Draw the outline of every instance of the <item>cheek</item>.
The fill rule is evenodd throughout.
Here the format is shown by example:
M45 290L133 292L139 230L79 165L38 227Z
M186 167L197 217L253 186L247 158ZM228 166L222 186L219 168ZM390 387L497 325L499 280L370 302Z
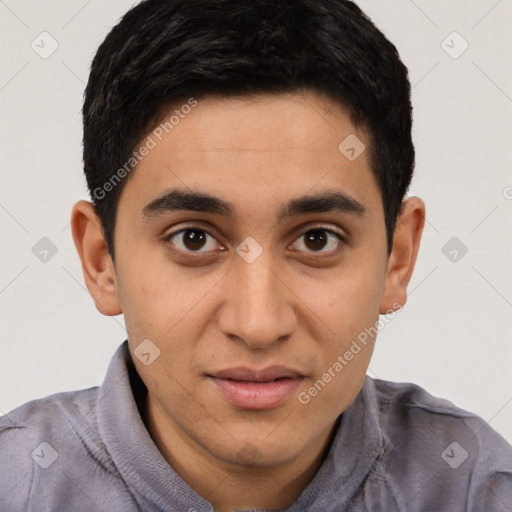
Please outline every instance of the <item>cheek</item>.
M362 257L352 263L340 268L337 274L322 284L321 291L312 297L313 302L311 309L319 312L319 316L328 328L329 335L315 345L319 357L315 374L303 396L303 402L311 402L310 415L332 409L334 416L351 402L362 386L374 347L377 322L379 318L379 308L384 282L385 273L380 262L370 261Z
M160 351L158 357L149 367L134 359L138 372L149 387L158 395L161 389L165 395L172 389L175 397L179 397L179 383L190 385L190 377L199 373L194 371L197 361L195 351L209 318L205 311L206 297L219 279L219 276L205 276L201 279L193 279L187 271L178 267L159 263L158 258L153 255L153 260L136 257L136 252L133 257L119 265L120 278L118 287L127 329L130 348L132 353L143 340L150 339Z
M131 257L119 262L119 273L118 288L119 296L127 324L131 326L134 332L151 338L160 339L165 338L167 333L175 326L179 327L180 319L184 318L201 300L216 282L213 276L200 279L195 278L189 270L180 267L166 259L161 251L153 249L152 254L144 254L142 250L128 252Z
M312 309L318 312L320 317L330 329L340 344L345 344L355 337L363 330L378 321L380 303L384 287L384 281L385 273L378 271L379 267L374 264L362 265L345 266L318 287L318 293L312 296Z
M358 286L350 290L344 289L345 295L340 300L330 299L329 306L322 317L332 331L328 338L316 343L315 352L319 356L315 371L298 397L299 404L305 406L299 410L303 418L322 418L326 421L332 421L350 405L363 385L373 351L375 340L375 328L378 318L378 294L364 286Z

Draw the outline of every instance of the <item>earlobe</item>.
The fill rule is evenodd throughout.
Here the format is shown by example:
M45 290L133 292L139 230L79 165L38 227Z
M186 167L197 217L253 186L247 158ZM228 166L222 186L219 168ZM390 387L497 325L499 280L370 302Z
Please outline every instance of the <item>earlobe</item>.
M421 238L425 222L425 204L419 197L410 197L402 203L402 210L397 220L393 242L393 247L388 260L385 282L385 286L379 312L381 314L386 314L399 309L404 306L407 300L407 287L413 272L419 250Z
M74 243L81 261L83 273L86 285L95 302L96 307L101 314L112 316L122 313L117 291L115 269L104 238L102 226L91 202L82 200L74 205L71 217L71 225Z

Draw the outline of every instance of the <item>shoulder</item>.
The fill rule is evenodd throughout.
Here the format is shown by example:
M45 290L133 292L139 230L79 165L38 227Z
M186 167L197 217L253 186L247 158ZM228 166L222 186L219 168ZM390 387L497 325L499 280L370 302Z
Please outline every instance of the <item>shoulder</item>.
M431 435L436 437L443 434L459 436L461 439L467 437L476 441L484 442L490 447L495 445L504 450L505 460L508 465L512 462L512 446L485 421L478 415L457 406L449 400L434 396L420 386L412 383L400 383L371 378L374 386L380 411L380 416L387 428L393 430L415 429L419 428L424 431L427 439Z
M34 500L33 492L52 474L52 484L59 485L58 479L62 479L68 468L75 466L94 468L100 465L110 472L115 471L101 441L97 426L96 405L98 398L98 387L76 391L60 393L25 403L0 418L0 505L9 503L10 509L22 510Z
M71 429L75 428L79 422L81 428L87 431L93 430L96 418L96 404L99 387L55 394L43 398L30 401L16 408L0 418L0 442L4 449L10 449L11 440L16 439L21 446L27 446L44 437L54 439L63 437ZM5 453L2 449L2 458Z
M460 408L448 400L433 396L420 386L410 383L399 383L375 379L370 379L375 393L382 434L388 446L388 452L385 465L390 477L397 485L404 484L415 489L414 501L421 498L435 507L440 496L448 497L467 504L467 510L512 510L512 494L512 446L484 420L476 414Z

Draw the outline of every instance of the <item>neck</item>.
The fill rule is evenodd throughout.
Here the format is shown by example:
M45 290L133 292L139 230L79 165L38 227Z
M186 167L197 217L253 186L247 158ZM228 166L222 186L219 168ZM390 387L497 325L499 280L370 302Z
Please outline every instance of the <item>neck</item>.
M294 502L314 477L327 454L337 426L336 422L300 454L286 463L275 465L265 465L254 463L236 464L208 451L191 438L164 414L148 395L145 406L143 420L150 435L164 457L178 475L197 493L214 506L216 512L231 512L235 509L246 509L255 508L279 510L285 508Z

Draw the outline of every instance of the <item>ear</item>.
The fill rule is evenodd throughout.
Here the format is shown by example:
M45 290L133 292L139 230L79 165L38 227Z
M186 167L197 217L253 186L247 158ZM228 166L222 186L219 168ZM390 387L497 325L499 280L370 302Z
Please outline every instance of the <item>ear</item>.
M388 261L385 282L385 286L379 312L381 314L386 314L399 309L404 306L407 300L407 286L412 275L420 245L421 238L425 222L425 204L419 197L410 197L402 203L402 209L397 221L393 241L393 246Z
M91 202L81 200L75 204L72 210L71 225L74 242L82 264L82 269L86 285L92 297L99 312L108 316L113 316L122 313L121 306L118 297L114 264L108 250L103 234L103 228Z

